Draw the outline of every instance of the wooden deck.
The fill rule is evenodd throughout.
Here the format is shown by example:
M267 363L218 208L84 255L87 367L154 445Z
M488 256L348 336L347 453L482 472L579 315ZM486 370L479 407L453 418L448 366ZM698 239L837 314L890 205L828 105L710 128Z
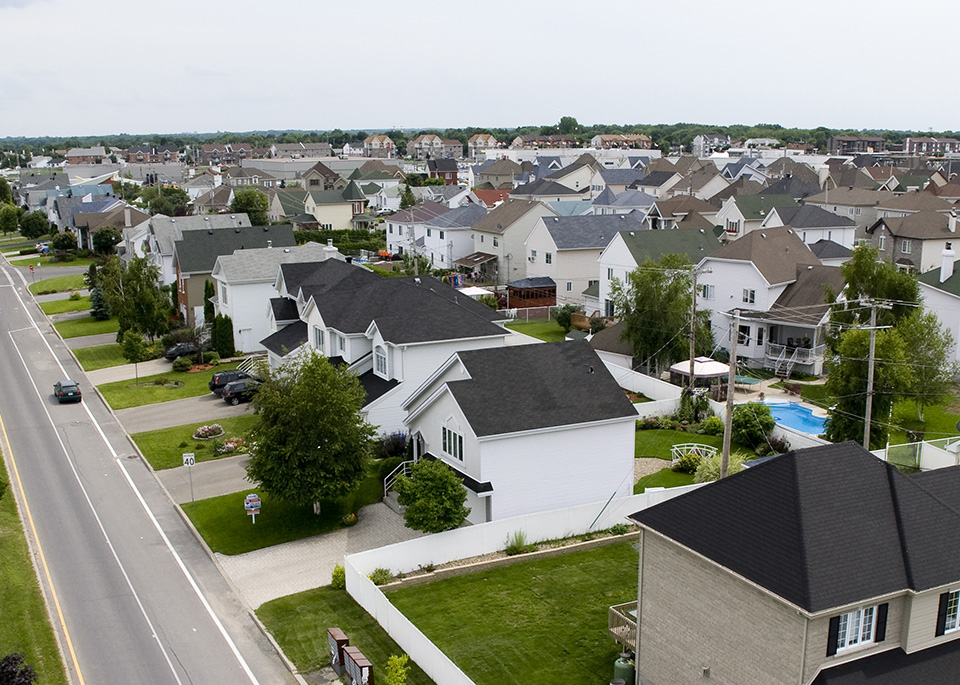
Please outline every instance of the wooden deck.
M635 618L628 612L632 611L636 613L637 601L611 606L608 611L608 632L614 639L618 643L631 652L636 653L636 642L637 626Z

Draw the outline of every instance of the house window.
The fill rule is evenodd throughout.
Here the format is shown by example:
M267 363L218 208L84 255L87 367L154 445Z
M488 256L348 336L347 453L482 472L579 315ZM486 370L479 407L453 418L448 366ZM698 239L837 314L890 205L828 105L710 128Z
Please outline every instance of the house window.
M745 345L749 345L750 341L751 331L751 327L748 325L740 325L738 331L739 332L738 339L738 344Z
M227 290L225 284L221 284L221 295L220 299L222 305L227 305L228 303Z
M484 236L482 233L480 236L480 242L483 243L484 241ZM494 240L496 240L495 238Z
M877 607L872 606L858 609L839 616L836 646L838 652L849 649L858 645L869 643L873 641Z
M463 437L453 430L443 425L442 430L442 445L444 453L460 461L463 461Z
M393 234L393 226L392 224L388 224L388 232L389 234Z
M878 237L878 249L882 251L885 250L885 236L882 235Z
M607 278L611 281L614 277L614 269L612 268L608 268L607 271Z
M537 253L536 250L531 250L530 259L531 262L536 262Z
M320 328L314 327L314 346L318 351L323 352L324 339L324 330Z
M428 228L427 227L426 232L427 237L431 237L432 236L432 232L430 228Z
M605 316L610 317L614 317L614 307L612 301L608 299L605 299L604 304L604 308Z
M546 254L545 252L545 263L548 264L552 264L552 253L547 252Z
M710 284L702 284L700 287L700 293L702 298L706 300L715 300L715 286Z
M901 252L904 254L911 254L912 250L912 245L910 240L902 240L901 245Z
M756 343L758 347L762 347L764 340L764 329L758 325L757 332L757 341Z
M493 240L493 245L494 247L498 247L499 245L499 241L497 237L494 237Z
M439 231L439 239L442 240L444 239L444 231Z
M856 212L855 212L857 216L860 216L862 212L862 209L860 208L856 208Z
M338 336L338 350L341 352L345 351L345 338L342 336Z
M751 304L755 303L755 290L751 289L743 289L742 294L742 302Z
M571 292L572 290L572 282L567 282L566 285L566 290L567 292Z
M740 228L740 220L734 221L728 219L726 222L726 231L729 233L738 233Z
M381 346L377 346L375 350L375 365L376 373L381 376L386 377L387 373L387 360L385 351Z

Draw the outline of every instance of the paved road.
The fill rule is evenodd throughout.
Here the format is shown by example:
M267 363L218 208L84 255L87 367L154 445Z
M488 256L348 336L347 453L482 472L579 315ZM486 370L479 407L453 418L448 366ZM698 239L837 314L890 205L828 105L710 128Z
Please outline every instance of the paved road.
M199 424L253 412L250 402L234 406L225 402L218 396L212 393L202 396L119 410L115 414L130 434L146 431L178 426L193 422Z
M148 468L137 458L121 427L95 393L87 393L83 404L58 406L49 392L54 382L65 375L87 381L47 322L30 300L21 280L9 267L0 266L0 374L5 392L0 393L0 443L13 483L13 493L25 514L25 527L39 563L42 584L73 683L286 683L294 680L228 583L190 531Z

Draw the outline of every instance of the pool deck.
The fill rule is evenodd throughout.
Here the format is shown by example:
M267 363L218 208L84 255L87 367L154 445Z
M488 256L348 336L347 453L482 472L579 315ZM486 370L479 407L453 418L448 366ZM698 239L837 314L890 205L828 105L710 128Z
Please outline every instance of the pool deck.
M777 403L786 402L791 402L799 404L810 409L816 417L827 418L827 411L822 407L805 402L800 396L791 394L781 389L769 387L779 382L779 378L764 379L759 385L751 386L747 389L741 386L736 389L733 400L737 403L756 401L760 401L760 393L764 393L764 401ZM823 378L808 382L793 381L809 385L823 385L827 379Z

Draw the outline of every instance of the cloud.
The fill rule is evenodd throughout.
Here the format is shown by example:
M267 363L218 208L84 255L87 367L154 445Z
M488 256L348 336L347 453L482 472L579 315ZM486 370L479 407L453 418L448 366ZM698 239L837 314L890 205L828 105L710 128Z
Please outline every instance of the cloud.
M0 10L4 9L17 8L17 9L26 7L30 5L40 5L51 1L49 0L0 0Z

